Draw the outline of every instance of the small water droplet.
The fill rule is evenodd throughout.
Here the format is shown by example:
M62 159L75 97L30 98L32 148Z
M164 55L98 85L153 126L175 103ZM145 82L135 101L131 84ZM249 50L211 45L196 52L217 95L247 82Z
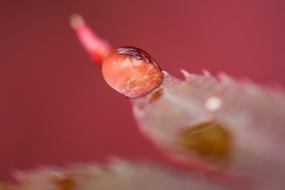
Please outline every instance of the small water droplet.
M205 103L205 106L207 110L212 111L216 111L220 109L222 105L222 100L218 97L213 96L213 97L208 98Z

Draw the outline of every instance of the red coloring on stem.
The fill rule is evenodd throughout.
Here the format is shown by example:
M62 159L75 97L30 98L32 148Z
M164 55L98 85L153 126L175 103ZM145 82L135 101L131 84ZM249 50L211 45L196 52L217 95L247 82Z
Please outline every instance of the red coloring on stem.
M95 61L97 64L101 64L103 60L110 52L112 48L111 47L106 41L97 36L97 34L92 31L85 23L82 17L78 15L74 15L71 19L71 25L75 31L82 45L87 52L91 57L91 59Z

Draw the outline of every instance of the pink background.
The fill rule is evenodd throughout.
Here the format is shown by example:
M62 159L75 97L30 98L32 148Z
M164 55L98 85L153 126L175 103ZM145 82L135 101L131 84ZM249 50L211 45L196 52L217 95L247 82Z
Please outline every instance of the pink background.
M115 155L132 159L144 159L164 161L162 157L138 132L131 114L131 108L126 99L107 86L95 64L91 62L79 44L69 25L69 16L74 13L81 13L94 30L111 42L114 46L131 45L140 47L151 53L164 69L177 76L182 77L178 70L182 68L198 74L203 68L215 73L223 71L237 77L246 76L258 82L272 85L276 82L285 86L285 53L285 2L281 0L218 1L206 0L193 1L187 0L168 1L164 0L158 1L146 0L142 1L124 0L119 1L105 0L85 0L37 1L39 0L15 1L0 2L0 100L0 179L6 179L14 168L27 169L43 164L62 164L85 161L90 162L101 161L110 156Z

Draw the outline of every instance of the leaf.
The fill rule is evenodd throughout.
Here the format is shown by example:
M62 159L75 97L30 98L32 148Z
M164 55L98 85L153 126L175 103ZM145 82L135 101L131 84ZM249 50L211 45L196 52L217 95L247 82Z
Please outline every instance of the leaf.
M187 190L191 189L196 190L226 190L227 188L220 186L209 180L206 177L199 174L190 173L176 171L167 167L148 163L139 163L129 162L117 159L112 161L111 163L106 166L93 165L76 165L68 169L56 168L43 168L27 172L22 172L18 174L18 183L10 186L6 185L6 188L10 190L146 190L172 190L176 189L183 190Z
M166 73L164 82L161 87L147 96L132 101L134 115L138 123L140 131L157 146L166 153L169 158L192 167L199 167L201 170L210 172L217 171L231 175L249 175L252 180L261 187L268 187L274 190L273 183L280 189L281 186L285 188L285 183L283 179L285 175L285 153L284 149L285 141L285 97L283 91L262 87L255 84L249 81L238 81L225 74L221 74L217 77L211 76L208 72L204 75L197 75L188 73L183 71L186 80L180 80ZM161 94L156 98L158 92ZM152 97L156 97L154 102Z

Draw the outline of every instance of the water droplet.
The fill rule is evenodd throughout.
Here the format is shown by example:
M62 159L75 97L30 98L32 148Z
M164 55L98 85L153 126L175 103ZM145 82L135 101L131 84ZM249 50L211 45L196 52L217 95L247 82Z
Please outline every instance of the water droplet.
M159 65L155 61L149 54L142 50L138 48L130 47L122 47L115 50L108 55L104 60L102 66L102 70L103 76L106 82L114 89L121 93L130 98L135 98L143 96L160 86L163 81L164 76Z
M222 100L218 97L213 96L213 97L208 98L205 103L205 106L207 110L211 111L215 111L219 110L222 106Z

